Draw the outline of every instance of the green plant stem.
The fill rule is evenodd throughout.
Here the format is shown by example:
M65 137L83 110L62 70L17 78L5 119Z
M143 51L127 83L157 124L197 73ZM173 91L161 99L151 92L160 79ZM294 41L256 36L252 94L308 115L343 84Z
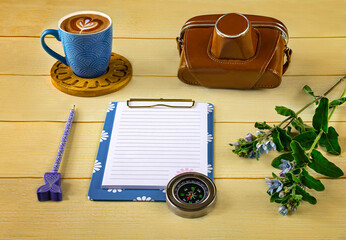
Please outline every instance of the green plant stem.
M328 118L329 121L330 119L338 106L337 106L333 107L333 108ZM346 88L345 88L340 98L343 98L346 94Z
M343 76L342 78L337 81L334 85L323 94L312 101L296 112L296 116L297 116L311 105L318 101L323 97L327 96L334 88L346 79L346 76ZM289 123L284 126L284 129L289 126L289 124L295 119L291 116L283 120L277 127L281 127L285 122L289 121ZM275 128L271 128L266 134L261 137L264 139L268 137L271 136L271 135ZM334 112L336 108L335 106L329 117L329 120L331 116ZM342 95L343 97L346 93L346 87Z
M311 147L308 151L307 154L310 155L312 151L313 150L320 139L323 133L323 130L320 130L320 131ZM328 117L328 122L332 116L333 115L335 111L338 106L334 106L332 110ZM345 96L346 92L346 88L345 88L341 96L341 98Z
M318 101L323 97L327 96L334 88L346 79L346 76L345 76L340 79L329 89L323 94L312 101L304 106L304 107L297 111L296 114L297 116L311 105ZM279 127L281 127L284 123L293 118L293 117L290 116L282 121L278 126ZM345 91L344 92L345 94Z
M294 119L295 118L291 118L290 121L282 128L284 129L289 126Z
M320 139L323 133L323 131L321 130L314 141L310 149L308 150L307 154L309 157L311 153Z

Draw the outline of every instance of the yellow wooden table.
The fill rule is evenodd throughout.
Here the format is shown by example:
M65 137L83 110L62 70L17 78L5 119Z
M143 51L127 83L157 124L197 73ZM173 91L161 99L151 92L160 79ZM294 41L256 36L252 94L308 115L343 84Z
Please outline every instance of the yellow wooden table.
M232 153L228 144L254 130L253 125L255 121L268 121L275 124L283 119L273 111L276 104L298 109L311 99L300 90L307 83L318 93L322 93L345 73L346 48L345 11L346 5L344 1L292 0L279 1L239 0L188 1L184 0L118 1L66 1L42 1L38 0L24 1L0 0L0 7L0 231L0 239L240 239L346 239L346 179L328 179L317 175L327 187L324 192L311 191L318 201L316 207L304 202L295 215L283 217L277 213L278 205L270 203L266 191L265 177L269 177L274 169L269 165L276 153L265 156L259 161L239 158ZM93 202L86 198L107 106L110 101L124 101L131 97L146 97L191 98L203 102L215 103L215 181L218 188L218 201L215 210L206 217L191 220L178 217L169 211L164 203L142 202ZM294 51L292 64L283 79L282 85L276 89L251 91L212 89L186 85L178 80L176 73L179 61L175 40L184 22L195 14L237 12L271 16L279 19L287 25L291 37L289 45ZM40 46L39 36L44 29L57 27L57 22L63 15L79 10L97 10L109 14L114 20L113 50L126 57L132 62L134 73L132 81L122 90L102 97L88 98L69 96L55 89L50 82L49 71L55 60L46 54ZM69 110L74 103L78 108L61 167L64 198L62 202L37 202L36 190L43 182L43 174L51 169ZM340 107L333 116L332 124L338 130L343 151L340 156L330 156L329 159L346 171L346 107ZM61 44L51 37L47 42L54 49L62 50ZM304 120L311 120L314 108L310 108L301 115ZM340 93L340 87L329 95L336 98Z

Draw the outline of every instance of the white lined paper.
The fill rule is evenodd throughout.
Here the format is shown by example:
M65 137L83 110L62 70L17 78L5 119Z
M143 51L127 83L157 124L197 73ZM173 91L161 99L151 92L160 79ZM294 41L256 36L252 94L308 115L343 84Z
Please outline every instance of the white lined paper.
M207 107L207 103L196 103L194 108L175 108L159 107L143 109L144 108L128 108L125 102L119 102L117 105L113 127L102 184L102 188L143 189L160 189L165 188L169 180L183 169L187 169L207 175ZM173 102L168 103L178 106L185 103ZM154 102L143 102L139 104L157 104Z

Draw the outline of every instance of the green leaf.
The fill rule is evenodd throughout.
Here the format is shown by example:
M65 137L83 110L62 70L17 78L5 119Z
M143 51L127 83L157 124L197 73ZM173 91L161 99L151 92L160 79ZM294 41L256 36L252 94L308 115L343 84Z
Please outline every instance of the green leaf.
M289 126L287 128L287 134L290 135L291 133L292 128L293 127Z
M279 165L282 163L281 160L282 159L290 161L293 161L294 159L292 153L292 152L288 153L285 153L280 155L274 159L273 160L271 164L273 167L279 169Z
M242 157L247 157L247 155L249 152L250 151L251 151L249 147L241 147L237 149L233 149L232 152Z
M297 141L302 147L306 149L310 149L315 140L317 136L318 135L314 132L310 131L306 132L304 132L294 137L293 140Z
M294 159L296 162L296 167L302 167L306 164L309 163L309 159L305 152L305 151L302 147L297 141L293 140L291 143L291 146L293 154Z
M340 155L341 151L340 144L339 146L338 140L338 136L339 136L335 129L331 126L328 129L328 133L323 133L319 141L320 145L326 147L327 152L328 152L335 155Z
M262 130L265 129L270 129L273 127L269 126L265 121L261 123L257 122L255 123L255 127Z
M303 88L304 92L305 92L311 96L315 99L316 99L316 97L314 93L311 88L307 85L306 84ZM318 103L318 101L314 103L317 105Z
M308 131L316 131L312 127L304 123L302 119L299 116L298 118L293 120L292 123L291 123L294 128L301 133Z
M293 181L297 183L301 183L301 181L297 176L292 173L291 172Z
M315 111L315 113L313 117L313 127L317 130L322 130L327 133L328 131L328 117L329 103L328 105L329 100L328 99L323 97L320 101L320 102L318 106Z
M276 174L272 172L272 175L274 179L278 179L279 178Z
M330 107L334 107L340 105L341 105L346 101L346 97L345 97L338 99L334 100L330 103Z
M287 131L281 128L277 127L277 129L279 133L280 140L285 150L291 150L290 144L292 140L292 139L287 133Z
M287 178L289 182L289 185L293 184L294 181L291 173L286 173L285 175Z
M304 91L315 98L316 97L313 92L311 88L309 87L311 86L305 85L303 88Z
M309 202L311 204L316 204L317 202L316 198L311 195L304 190L304 189L297 185L296 186L296 192L297 194L302 195L302 200Z
M274 202L276 199L280 199L279 196L279 192L275 192L271 195L270 200L270 202Z
M292 172L293 174L298 175L301 173L301 169L303 168L297 168L299 169L294 169Z
M254 148L252 148L253 144L246 141L244 140L246 139L238 139L239 146L232 150L232 152L236 154L241 157L247 157L248 153ZM233 144L229 144L230 146L234 146Z
M294 199L298 201L302 200L303 196L301 195L294 195L293 198ZM297 206L298 206L298 205L297 204Z
M276 147L276 149L280 152L284 150L290 150L290 143L292 139L291 138L287 133L287 131L278 127L276 127L272 133L273 141L275 143Z
M286 195L286 196L282 198L278 198L274 200L276 203L280 203L284 204L287 203L290 196L291 195Z
M285 197L281 198L279 196L279 192L275 192L271 195L269 194L271 193L266 192L269 193L267 194L271 196L270 199L270 202L283 203L288 201L288 198L291 196L288 194L286 194Z
M272 133L273 141L276 146L277 151L282 152L284 150L284 146L282 144L280 139L280 135L276 127Z
M285 175L289 181L293 183L293 182L298 183L302 182L301 181L300 179L295 176L292 172L287 172L289 173L285 173Z
M330 177L337 178L344 175L343 171L333 163L329 161L318 151L314 149L311 153L312 160L310 164L309 163L309 167L316 171L316 172L324 175Z
M285 116L297 117L296 113L292 110L286 107L282 106L276 106L275 109L278 114Z
M315 189L317 191L323 191L325 188L321 181L316 179L310 175L309 174L304 168L302 168L303 174L303 176L301 178L303 184L307 187L311 189Z

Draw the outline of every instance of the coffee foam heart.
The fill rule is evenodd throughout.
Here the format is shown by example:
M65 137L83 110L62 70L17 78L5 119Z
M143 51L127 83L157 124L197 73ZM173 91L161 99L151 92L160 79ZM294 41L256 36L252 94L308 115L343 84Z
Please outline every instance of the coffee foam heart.
M110 24L110 23L109 19L103 16L98 15L94 14L81 14L73 16L72 16L64 20L61 24L61 29L68 32L76 34L87 34L99 32L107 28Z
M76 21L76 27L80 29L81 31L86 30L90 30L94 28L97 28L98 24L98 22L94 21L89 18L81 18Z

